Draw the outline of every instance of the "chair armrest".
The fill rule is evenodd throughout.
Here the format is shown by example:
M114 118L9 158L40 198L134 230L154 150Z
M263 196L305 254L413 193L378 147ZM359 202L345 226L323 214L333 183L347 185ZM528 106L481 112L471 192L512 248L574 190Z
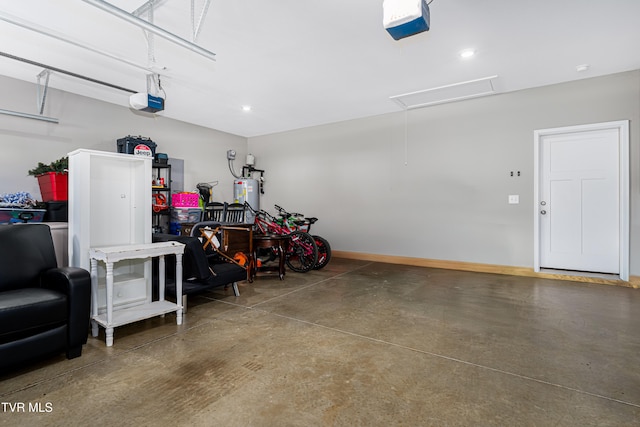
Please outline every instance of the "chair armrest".
M79 292L82 293L85 289L89 298L90 298L90 289L91 281L89 272L84 269L76 267L62 267L58 268L50 269L44 272L41 278L42 287L50 289L69 295L75 294Z
M170 241L176 241L185 244L185 249L183 257L183 279L193 278L199 280L207 280L211 275L206 254L199 239L195 237L185 236L180 236L165 234L153 234L153 242ZM168 263L166 268L171 268L172 264ZM174 271L166 270L173 276Z
M86 342L88 334L88 328L90 316L91 292L91 278L89 272L81 268L73 267L63 267L48 270L43 273L41 277L42 288L51 289L67 295L68 304L69 322L68 326L69 346L72 347L78 346Z

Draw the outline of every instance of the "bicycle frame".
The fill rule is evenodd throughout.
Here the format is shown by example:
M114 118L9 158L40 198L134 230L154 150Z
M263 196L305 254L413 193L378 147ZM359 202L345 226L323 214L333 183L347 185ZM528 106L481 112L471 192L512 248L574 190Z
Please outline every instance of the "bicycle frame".
M290 234L293 230L280 224L266 211L261 210L255 213L255 219L254 226L257 226L259 232L266 234L271 233L281 235L285 235Z
M255 216L254 225L256 232L264 234L273 234L286 236L290 237L286 250L285 256L288 261L290 257L300 256L311 257L317 261L317 248L310 235L307 235L311 240L311 244L304 241L299 233L307 234L296 230L286 222L280 224L274 217L264 210L255 211L250 205L246 204ZM289 267L293 269L292 265L288 263ZM303 252L298 252L300 248Z

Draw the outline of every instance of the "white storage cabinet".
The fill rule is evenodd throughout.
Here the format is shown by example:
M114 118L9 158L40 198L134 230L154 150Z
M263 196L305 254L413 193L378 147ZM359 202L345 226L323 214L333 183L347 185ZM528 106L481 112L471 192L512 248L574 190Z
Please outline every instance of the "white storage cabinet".
M175 304L164 300L164 254L176 255L176 290L181 293L182 281L182 256L184 245L177 243L152 243L152 162L150 158L124 154L81 149L69 153L69 255L70 265L83 268L91 272L92 286L92 335L98 336L98 325L104 326L107 346L113 345L113 329L118 326L175 311L178 325L182 324L182 305L180 297ZM159 257L159 301L152 301L152 257Z
M69 256L70 264L91 271L89 252L91 248L144 244L151 243L152 219L152 163L151 159L132 155L91 150L81 149L69 153ZM136 259L117 263L114 269L114 285L113 300L114 310L142 304L151 299L151 259ZM98 293L99 311L103 313L106 307L105 268L103 264L98 267Z

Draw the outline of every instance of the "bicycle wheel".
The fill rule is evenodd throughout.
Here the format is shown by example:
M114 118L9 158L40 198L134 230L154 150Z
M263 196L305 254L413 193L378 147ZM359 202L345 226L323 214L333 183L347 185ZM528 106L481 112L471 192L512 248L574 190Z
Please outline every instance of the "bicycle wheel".
M287 248L285 260L286 264L292 271L305 273L313 269L316 264L318 257L318 248L312 236L305 232L295 231L289 234L290 238Z
M321 236L313 235L314 239L318 249L318 259L313 269L321 269L326 266L329 262L331 258L331 250L329 242Z

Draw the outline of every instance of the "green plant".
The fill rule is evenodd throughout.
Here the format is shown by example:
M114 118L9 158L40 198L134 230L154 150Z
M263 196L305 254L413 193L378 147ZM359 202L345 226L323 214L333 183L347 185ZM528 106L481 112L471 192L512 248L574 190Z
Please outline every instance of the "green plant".
M36 168L29 170L28 173L30 175L35 176L50 172L61 173L66 172L68 168L68 157L63 157L59 159L50 163L51 164L46 164L39 162Z

